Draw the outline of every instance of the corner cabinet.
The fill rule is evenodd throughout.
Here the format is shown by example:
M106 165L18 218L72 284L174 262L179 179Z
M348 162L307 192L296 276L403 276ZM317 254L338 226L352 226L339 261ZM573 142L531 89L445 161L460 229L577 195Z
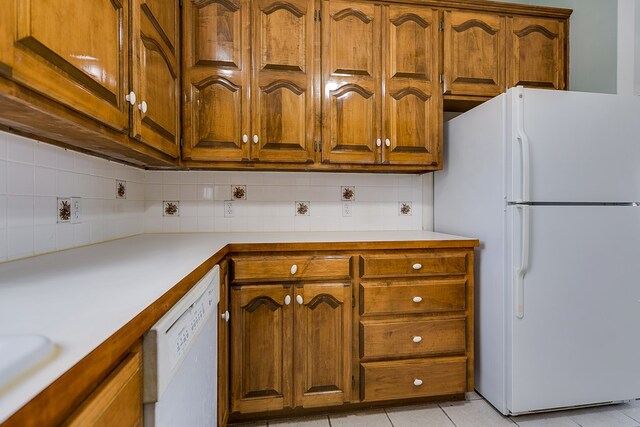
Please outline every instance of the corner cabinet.
M183 150L184 159L227 162L258 161L262 162L311 163L314 159L314 142L316 131L317 102L314 98L316 57L315 10L313 0L215 0L208 2L190 0L185 3L183 38L185 45L183 62L184 122L186 140Z
M271 257L233 257L234 278L231 289L231 412L243 414L281 410L287 408L304 408L340 405L351 400L351 306L350 257L319 257L311 256Z
M332 1L323 1L322 21L323 43L322 65L323 83L323 163L389 164L407 164L438 168L441 160L440 136L441 132L441 97L438 79L439 57L438 10L418 6L382 5L360 2Z

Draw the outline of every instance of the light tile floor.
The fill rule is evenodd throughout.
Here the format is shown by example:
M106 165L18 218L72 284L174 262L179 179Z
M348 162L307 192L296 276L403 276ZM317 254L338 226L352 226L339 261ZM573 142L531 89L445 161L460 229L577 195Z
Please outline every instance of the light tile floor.
M243 427L291 426L302 427L473 427L499 427L503 426L540 427L640 427L640 400L614 405L512 417L505 417L475 393L468 393L466 401L446 402L409 406L384 408L350 413L341 413L294 419L288 419L238 424L234 426Z

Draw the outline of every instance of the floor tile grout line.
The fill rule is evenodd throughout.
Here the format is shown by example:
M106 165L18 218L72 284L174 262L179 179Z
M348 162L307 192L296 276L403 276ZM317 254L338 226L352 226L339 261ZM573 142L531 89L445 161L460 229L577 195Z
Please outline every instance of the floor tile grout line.
M451 418L444 409L441 405L442 404L438 403L437 404L440 409L451 422L454 427L457 427L457 425Z
M383 410L385 414L391 425L391 427L395 427L395 424L394 426L393 422L390 417L387 411L387 408L383 408Z

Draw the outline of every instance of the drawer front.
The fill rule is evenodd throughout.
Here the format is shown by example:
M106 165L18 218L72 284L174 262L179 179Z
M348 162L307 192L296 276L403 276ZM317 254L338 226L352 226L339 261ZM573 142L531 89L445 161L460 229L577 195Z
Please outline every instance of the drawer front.
M382 321L361 321L361 335L363 342L361 349L361 356L365 358L394 357L431 355L439 353L463 353L466 349L466 318L453 319L408 320Z
M304 279L349 278L350 272L349 257L316 257L312 256L300 257L267 257L243 258L232 259L234 271L234 281L268 280L289 281Z
M364 401L373 401L430 396L441 396L459 394L466 392L466 357L450 357L429 359L362 363L361 368L362 388Z
M410 254L376 255L370 255L362 256L360 260L361 264L361 275L365 278L403 276L419 276L456 275L466 274L467 270L467 256L466 252L441 252Z
M451 281L407 282L396 281L361 283L361 314L383 314L424 313L450 311L462 311L466 309L466 280L452 280Z

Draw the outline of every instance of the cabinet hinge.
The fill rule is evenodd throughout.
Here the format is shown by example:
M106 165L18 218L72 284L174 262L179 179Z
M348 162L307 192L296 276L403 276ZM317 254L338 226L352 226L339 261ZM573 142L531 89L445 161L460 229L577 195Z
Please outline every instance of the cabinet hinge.
M445 79L445 75L444 74L440 74L439 79L439 81L441 84L444 83Z
M314 21L318 21L318 11L316 10L314 10Z
M321 141L315 141L314 144L314 152L322 152L322 145Z
M183 147L183 141L184 143L183 137L180 137L180 147Z
M444 21L440 21L439 25L439 29L440 31L444 31Z

